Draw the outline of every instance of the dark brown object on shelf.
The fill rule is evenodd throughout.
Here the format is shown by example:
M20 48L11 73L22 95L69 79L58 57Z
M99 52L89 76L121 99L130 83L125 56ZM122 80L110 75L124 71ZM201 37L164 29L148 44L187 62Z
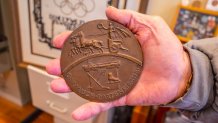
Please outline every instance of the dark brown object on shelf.
M146 106L135 106L132 113L131 123L149 123L148 119L150 118L147 118L152 116L149 114L150 112L151 109L152 111L152 107Z
M136 84L142 71L143 57L142 51L139 43L132 32L122 25L112 21L106 20L95 20L86 23L81 26L75 30L73 32L66 41L63 48L61 56L61 68L63 76L65 80L71 89L77 94L82 97L91 101L102 102L106 102L115 100L129 93Z

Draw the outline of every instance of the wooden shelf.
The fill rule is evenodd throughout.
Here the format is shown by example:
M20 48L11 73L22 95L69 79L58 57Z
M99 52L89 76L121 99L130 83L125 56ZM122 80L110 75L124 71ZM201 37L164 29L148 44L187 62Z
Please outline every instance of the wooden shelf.
M28 65L32 65L39 68L43 70L45 70L45 67L44 66L40 66L35 64L24 62L22 62L18 64L18 67L22 68L27 69Z
M174 16L174 18L172 22L170 28L171 26L171 28L173 32L177 22L177 19L179 15L180 10L183 9L191 11L198 13L209 15L216 16L218 16L218 12L217 11L209 10L202 8L198 8L189 6L185 6L179 5L177 9L176 16ZM185 43L191 40L193 39L191 39L177 35L178 39L182 42ZM217 24L216 29L214 35L215 36L217 36L218 34L218 26Z
M177 35L178 38L181 42L186 43L191 40L192 39L190 39L180 36Z

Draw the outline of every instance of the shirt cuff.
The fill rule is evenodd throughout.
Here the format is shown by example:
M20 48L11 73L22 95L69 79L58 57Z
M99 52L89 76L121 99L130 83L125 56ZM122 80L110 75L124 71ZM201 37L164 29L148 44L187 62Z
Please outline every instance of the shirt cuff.
M192 77L191 86L183 97L181 97L175 101L164 106L169 107L174 107L180 109L188 110L193 111L197 111L201 109L207 104L209 96L212 91L214 81L213 79L213 75L209 58L203 53L195 49L185 46L185 48L188 52L190 57L192 69Z

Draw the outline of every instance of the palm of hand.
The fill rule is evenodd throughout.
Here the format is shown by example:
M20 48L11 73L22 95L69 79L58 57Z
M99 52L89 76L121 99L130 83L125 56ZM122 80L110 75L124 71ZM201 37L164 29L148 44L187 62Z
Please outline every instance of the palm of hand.
M148 16L137 13L125 11L123 15L123 20L120 13L120 15L114 16L110 18L114 20L118 21L127 26L135 34L141 45L143 51L144 57L144 67L140 79L135 87L125 98L124 104L133 105L149 105L162 104L167 103L171 101L176 97L180 81L182 81L184 73L181 72L185 69L184 60L184 53L183 48L180 42L161 18Z
M73 112L73 117L78 120L83 120L115 106L130 105L150 105L163 104L172 101L176 97L180 81L182 81L183 76L183 72L185 68L184 61L184 52L182 46L176 37L164 22L163 20L158 17L153 17L136 13L129 11L119 10L109 7L106 12L109 19L116 21L128 27L135 35L139 41L141 45L143 51L144 57L144 61L143 70L140 78L137 84L131 92L127 95L115 101L106 103L96 103L92 102L84 105L79 108ZM53 81L51 86L54 91L59 92L69 92L70 90L66 84L63 79L59 79ZM46 66L49 73L57 75L60 74L60 67L59 60L55 60ZM54 45L60 48L62 47L64 41L70 33L64 33L54 40Z

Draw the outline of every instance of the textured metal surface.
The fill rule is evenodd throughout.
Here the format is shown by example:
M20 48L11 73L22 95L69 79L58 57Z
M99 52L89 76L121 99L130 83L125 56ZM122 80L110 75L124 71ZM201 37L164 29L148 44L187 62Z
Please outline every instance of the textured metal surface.
M69 37L66 41L63 48L61 56L61 67L63 76L65 80L71 89L77 94L82 97L91 101L102 102L106 102L115 100L127 94L134 87L138 80L142 70L143 58L141 48L137 40L133 34L127 28L122 25L112 21L106 20L94 20L96 21L91 21L84 24L75 30Z

